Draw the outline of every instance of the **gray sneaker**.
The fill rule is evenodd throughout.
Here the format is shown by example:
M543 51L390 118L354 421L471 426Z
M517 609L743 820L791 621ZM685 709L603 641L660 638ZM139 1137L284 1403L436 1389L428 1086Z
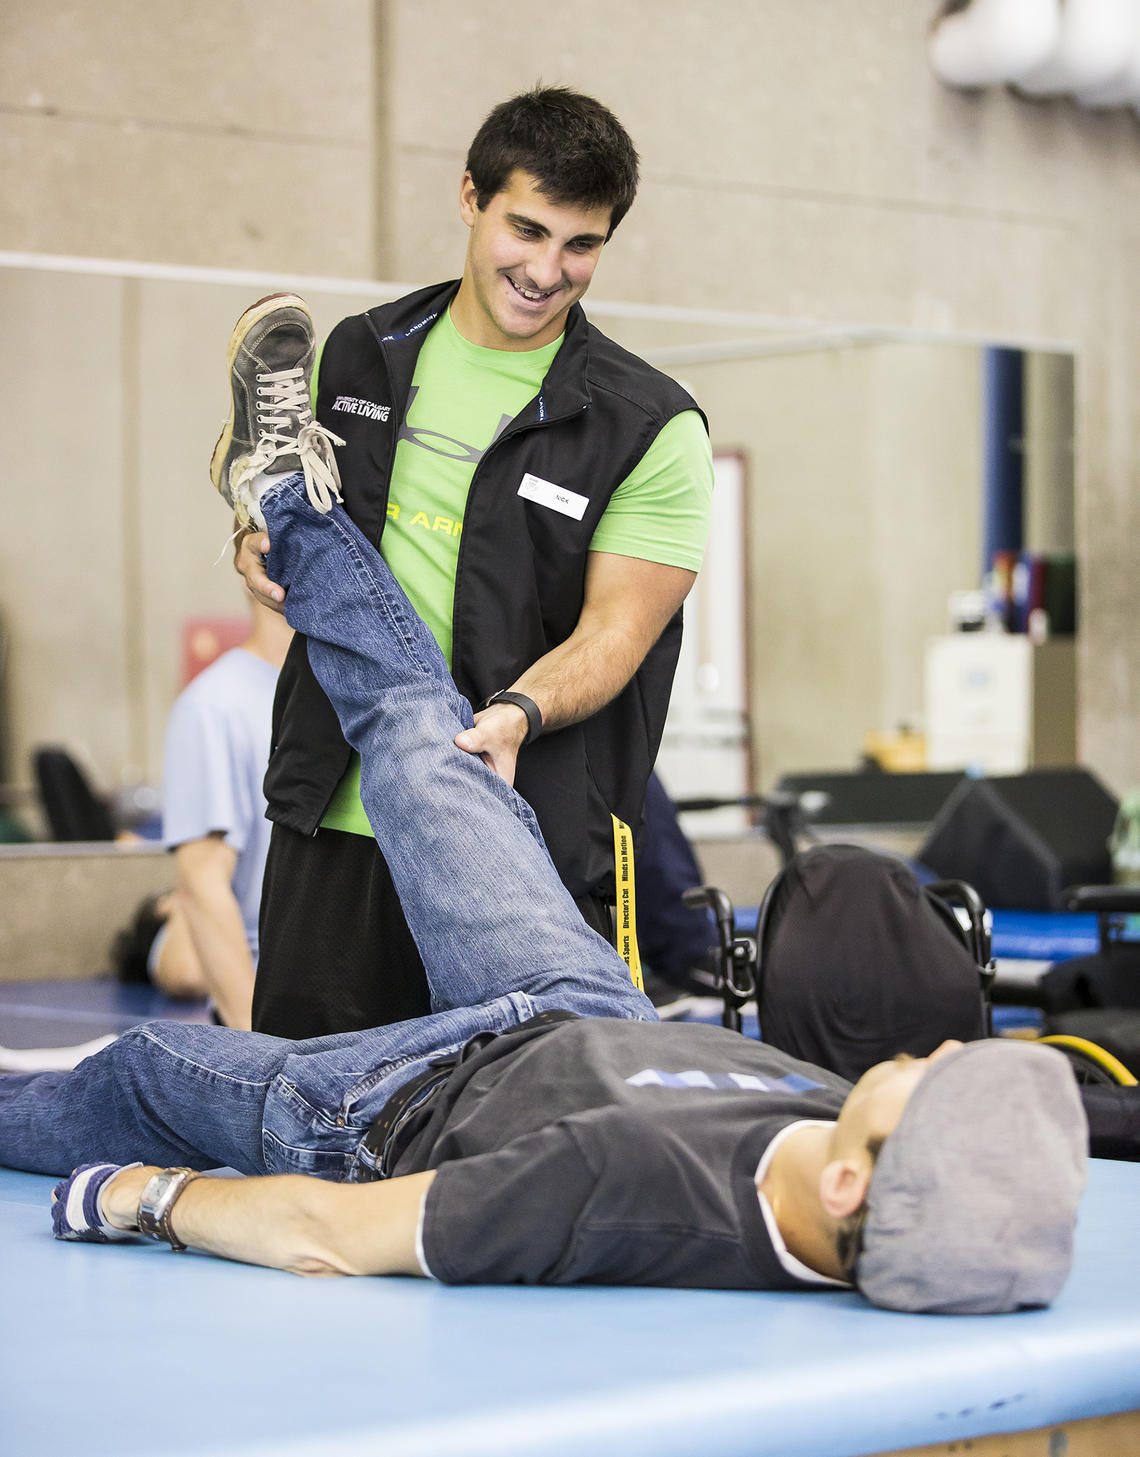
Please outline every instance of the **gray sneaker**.
M309 500L316 510L326 513L341 498L339 474L332 446L345 443L312 418L310 383L316 348L312 318L305 301L296 295L281 293L262 298L241 315L230 338L227 359L231 382L231 409L211 458L210 475L217 490L232 507L241 526L264 529L264 520L257 505L259 475L303 471Z

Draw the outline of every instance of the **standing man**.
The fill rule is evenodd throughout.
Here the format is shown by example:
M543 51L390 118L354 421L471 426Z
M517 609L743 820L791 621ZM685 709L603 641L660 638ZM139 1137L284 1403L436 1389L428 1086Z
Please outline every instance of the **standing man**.
M463 276L341 322L320 357L316 428L335 433L346 509L380 550L439 643L460 691L481 709L457 745L484 760L533 805L557 869L588 923L608 934L614 875L615 821L637 827L666 712L681 632L680 608L702 558L713 477L705 419L683 388L597 332L578 307L608 239L634 199L639 161L629 136L605 106L571 90L546 87L506 101L491 112L472 143L460 188L460 213L469 233ZM429 1011L425 974L359 799L359 770L297 636L281 675L266 792L274 827L262 902L260 959L253 1027L292 1038L373 1026ZM284 594L263 570L267 535L254 530L242 543L240 566L255 597L280 608Z

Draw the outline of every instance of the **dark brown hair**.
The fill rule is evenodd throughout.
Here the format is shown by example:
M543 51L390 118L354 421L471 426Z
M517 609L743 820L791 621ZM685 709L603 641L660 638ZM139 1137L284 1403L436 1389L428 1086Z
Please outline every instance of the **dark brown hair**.
M480 127L469 150L465 165L475 185L479 210L484 210L493 197L504 189L512 172L519 168L534 178L540 191L556 204L610 208L609 237L632 205L638 185L638 155L628 134L613 113L595 99L565 87L538 87L495 106Z

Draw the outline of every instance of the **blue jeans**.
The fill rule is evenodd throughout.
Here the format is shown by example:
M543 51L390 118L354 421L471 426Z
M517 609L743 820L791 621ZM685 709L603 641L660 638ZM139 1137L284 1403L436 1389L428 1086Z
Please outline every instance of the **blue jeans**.
M300 1172L341 1180L371 1176L371 1160L359 1148L370 1124L401 1085L481 1032L502 1032L544 1010L566 1009L582 1015L652 1020L656 1015L613 947L586 926L548 857L530 807L479 759L454 747L454 735L472 723L471 707L454 685L438 647L381 558L339 507L321 516L308 504L300 474L288 478L261 501L271 540L269 576L287 587L286 617L307 638L310 662L362 764L362 801L391 873L427 972L434 1012L426 1017L375 1029L297 1041L215 1027L159 1022L140 1025L72 1072L0 1077L0 1164L60 1175L82 1162L100 1160L232 1167L249 1174Z

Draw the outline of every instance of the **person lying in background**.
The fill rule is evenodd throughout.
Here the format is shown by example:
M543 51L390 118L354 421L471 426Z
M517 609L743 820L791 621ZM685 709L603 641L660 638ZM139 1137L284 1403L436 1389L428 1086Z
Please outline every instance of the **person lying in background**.
M167 918L150 951L148 965L152 982L173 997L209 996L222 1025L249 1029L258 950L258 915L270 830L262 784L270 751L273 696L293 631L283 617L250 597L250 633L240 645L221 655L186 686L173 706L167 726L163 779L163 838L173 852L177 882L167 905Z

